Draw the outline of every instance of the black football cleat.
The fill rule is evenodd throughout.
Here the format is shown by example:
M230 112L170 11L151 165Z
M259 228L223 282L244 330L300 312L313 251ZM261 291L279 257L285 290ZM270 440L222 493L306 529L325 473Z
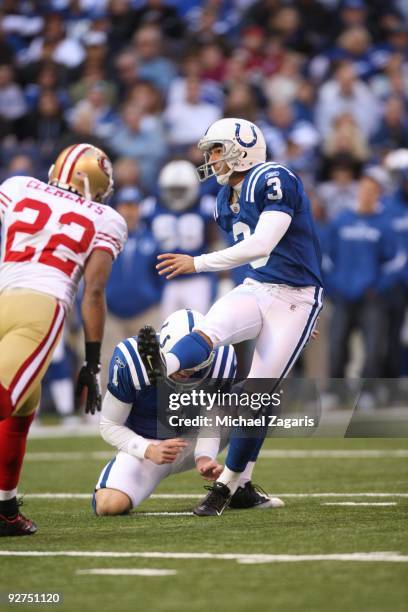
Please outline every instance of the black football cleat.
M19 512L17 514L11 517L8 516L0 515L0 537L32 535L36 533L37 527L35 523L31 520L25 517Z
M139 354L145 366L150 382L153 384L157 383L159 379L165 378L165 367L161 359L159 343L156 332L152 326L146 325L139 331L137 339L137 345Z
M229 508L234 509L248 509L255 508L264 509L280 507L284 506L284 502L280 498L274 497L269 497L258 485L254 485L250 480L244 486L237 489L231 499L229 504Z
M210 491L206 496L193 510L194 514L198 516L220 516L229 503L231 498L231 494L229 488L222 483L216 481L212 486L205 487Z

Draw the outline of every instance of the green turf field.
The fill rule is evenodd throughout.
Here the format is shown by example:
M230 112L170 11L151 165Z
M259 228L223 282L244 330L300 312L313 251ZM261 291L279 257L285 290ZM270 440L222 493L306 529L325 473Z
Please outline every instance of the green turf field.
M37 522L40 530L34 537L0 539L1 568L0 592L63 592L64 602L58 609L86 612L92 610L217 612L270 611L406 611L408 598L408 468L408 439L363 439L343 440L315 439L268 440L264 448L270 453L259 459L254 480L270 492L282 495L287 507L273 510L229 511L219 518L201 518L183 515L146 515L141 512L189 512L203 490L199 477L192 472L170 478L157 490L159 494L198 495L194 498L156 497L145 503L139 513L117 518L95 518L91 512L90 498L36 497L39 493L64 493L89 494L106 460L98 451L110 451L98 438L37 439L30 442L20 490L26 494L23 511ZM386 554L376 561L322 559L289 561L272 555L331 555L374 552ZM96 568L155 569L175 570L176 574L163 576L117 575L103 576L78 573ZM7 551L34 552L101 552L101 556L11 556ZM345 502L389 505L325 505ZM111 553L137 553L141 556L115 556ZM184 553L185 557L167 556L163 553ZM397 557L392 552L401 554L400 561L388 561ZM369 496L362 493L389 494ZM157 556L145 556L154 551Z

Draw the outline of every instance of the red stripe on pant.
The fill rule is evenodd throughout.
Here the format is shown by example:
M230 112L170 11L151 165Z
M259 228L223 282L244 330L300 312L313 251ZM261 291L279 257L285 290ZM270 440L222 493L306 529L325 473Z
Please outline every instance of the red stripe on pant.
M15 416L11 416L0 422L0 490L6 491L10 491L16 488L18 484L26 448L26 441L30 426L34 418L34 414L21 417Z
M9 386L10 391L12 391L18 382L18 381L21 376L36 357L40 352L46 343L53 330L57 317L60 311L61 306L58 303L55 308L51 324L45 336L40 343L36 348L33 353L29 355L29 356L20 367L19 369L13 378Z
M45 354L42 360L35 370L34 372L22 390L19 394L15 403L15 407L26 392L29 387L38 375L45 363L50 353L55 345L57 339L62 330L64 323L65 318L63 318L58 328L54 339L51 344L49 350Z

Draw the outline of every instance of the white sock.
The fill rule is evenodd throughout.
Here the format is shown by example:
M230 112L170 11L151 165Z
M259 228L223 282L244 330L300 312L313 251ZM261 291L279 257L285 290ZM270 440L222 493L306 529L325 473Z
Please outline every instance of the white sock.
M14 498L17 494L17 488L14 489L9 491L1 490L0 491L0 501L6 501Z
M239 486L245 486L246 483L252 479L252 474L255 466L255 462L251 461L249 462L248 462L246 467L244 471L241 474L241 476L239 480Z
M234 494L239 485L240 479L242 472L235 472L224 466L224 469L220 476L217 480L217 482L220 482L228 487L231 493Z
M165 355L166 366L167 370L167 376L170 376L176 372L180 369L180 362L176 355L175 355L170 352Z

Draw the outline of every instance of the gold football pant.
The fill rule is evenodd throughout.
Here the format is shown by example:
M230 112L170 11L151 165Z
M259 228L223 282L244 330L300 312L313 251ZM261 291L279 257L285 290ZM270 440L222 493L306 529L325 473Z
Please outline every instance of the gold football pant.
M54 349L61 335L65 318L65 312L63 307L57 299L47 294L24 289L6 290L0 294L0 420L12 415L25 416L33 413L39 404L41 389L41 381L50 363Z

